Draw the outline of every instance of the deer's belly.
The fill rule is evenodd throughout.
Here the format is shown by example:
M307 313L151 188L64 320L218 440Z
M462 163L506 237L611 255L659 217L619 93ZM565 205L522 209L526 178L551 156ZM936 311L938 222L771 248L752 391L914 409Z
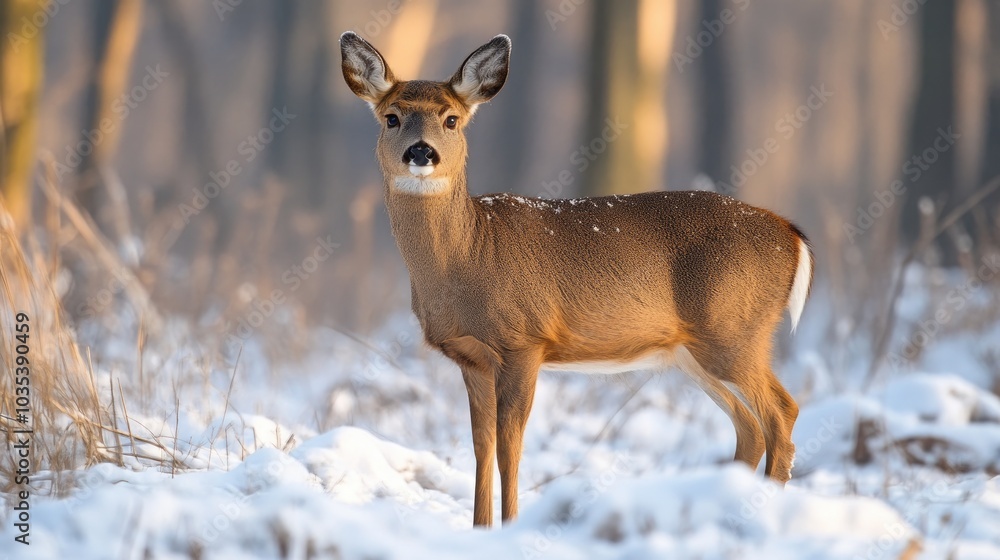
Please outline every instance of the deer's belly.
M676 364L674 352L664 350L654 352L629 360L595 360L568 362L546 362L541 365L541 370L553 372L570 372L594 375L612 375L630 372L653 370L664 370Z

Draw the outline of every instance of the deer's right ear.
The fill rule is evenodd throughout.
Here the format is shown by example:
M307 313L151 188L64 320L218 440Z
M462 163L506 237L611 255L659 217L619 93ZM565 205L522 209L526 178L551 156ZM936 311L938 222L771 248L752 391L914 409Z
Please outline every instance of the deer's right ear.
M345 80L352 91L359 97L374 107L393 86L395 79L381 54L370 44L354 32L349 31L342 34L340 41L342 56L342 69Z

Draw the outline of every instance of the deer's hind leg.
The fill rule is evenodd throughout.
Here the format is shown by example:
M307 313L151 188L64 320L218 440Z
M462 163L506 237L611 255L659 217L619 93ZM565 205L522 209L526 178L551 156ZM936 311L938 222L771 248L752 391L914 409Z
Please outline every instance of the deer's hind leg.
M765 475L782 485L790 479L795 450L791 437L793 427L798 414L798 406L776 377L768 364L758 364L738 373L728 380L742 396L759 418L764 435L767 456L765 466Z
M703 365L708 374L724 384L732 395L749 409L763 434L766 453L765 474L780 485L789 481L795 448L791 438L792 429L798 414L798 406L774 374L770 366L770 331L765 335L763 330L756 336L750 336L738 345L726 345L718 343L691 348L692 355Z
M686 348L681 348L676 353L677 365L703 389L708 395L730 418L736 431L737 441L734 460L743 462L749 466L752 470L756 469L765 451L765 440L759 421L752 411L735 395L727 387L719 378L708 372Z

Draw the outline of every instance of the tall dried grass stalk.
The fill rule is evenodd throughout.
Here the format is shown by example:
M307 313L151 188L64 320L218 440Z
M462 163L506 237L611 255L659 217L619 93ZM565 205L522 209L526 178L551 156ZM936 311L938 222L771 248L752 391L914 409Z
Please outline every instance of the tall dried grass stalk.
M870 387L876 378L888 352L889 344L896 327L896 306L903 292L905 275L909 266L930 247L931 243L946 232L967 214L996 191L1000 190L1000 175L993 178L947 214L939 219L933 214L928 215L923 226L920 238L904 256L894 277L886 304L881 312L875 334L872 360L864 382L864 388Z
M29 316L30 418L29 428L33 429L31 464L32 475L48 471L56 473L108 459L101 423L101 405L93 382L91 369L81 355L72 331L64 323L58 297L49 281L49 266L39 249L25 250L16 232L12 216L0 205L0 365L0 429L7 444L0 454L0 491L9 492L13 487L16 462L11 445L15 438L14 429L24 427L14 419L15 400L14 349L16 344L15 315L22 312ZM57 475L34 477L32 486L38 491L60 492ZM29 234L26 238L28 247L39 246Z
M162 326L163 321L144 286L135 276L131 269L122 262L87 214L82 211L70 200L61 194L56 184L54 162L51 154L47 154L46 172L39 183L50 204L56 207L69 221L96 261L110 272L118 271L124 286L124 292L142 318L146 328L156 333Z

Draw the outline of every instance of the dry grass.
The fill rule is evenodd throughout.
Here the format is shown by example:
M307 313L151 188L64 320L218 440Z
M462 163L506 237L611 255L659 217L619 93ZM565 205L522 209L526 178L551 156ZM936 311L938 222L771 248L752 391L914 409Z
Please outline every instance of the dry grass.
M110 239L57 184L50 157L38 182L45 205L33 229L18 231L0 203L0 363L0 427L8 444L13 442L21 425L14 418L15 401L13 361L15 316L23 311L30 318L31 418L32 437L31 486L35 493L63 495L74 486L72 471L101 462L135 466L139 464L172 473L179 470L204 467L204 450L150 431L128 414L131 404L142 414L150 397L171 382L175 390L174 434L181 414L176 386L193 380L164 380L143 368L143 354L147 339L155 343L164 323L158 310L161 306L183 316L185 308L177 303L182 293L190 305L190 294L229 294L222 299L225 320L245 315L251 301L234 297L249 280L244 270L226 270L227 259L210 254L206 261L222 263L206 274L194 274L191 281L178 282L161 245L131 227L144 221L118 215L118 235L136 235L147 250L140 262L125 262L118 249L126 239ZM124 303L132 309L138 327L136 367L123 377L99 378L95 374L90 352L79 344L72 326L78 317L67 311L85 309L90 319L117 318ZM321 276L341 277L346 269L356 277L371 274L373 246L370 239L360 251L332 260L333 268L314 278L286 309L293 319L267 322L256 335L275 345L267 348L270 359L293 359L302 355L305 326L301 297L316 300L329 288ZM237 247L229 247L241 262L254 262L259 273L249 282L264 291L275 279L269 264L271 227L258 227L234 236ZM273 223L280 201L266 195L247 211L241 225ZM10 444L0 456L0 490L8 495L15 488L16 458ZM207 450L210 467L216 440L235 441L248 454L241 430L224 422ZM224 321L196 327L198 320L191 324L209 343L225 341ZM358 211L358 227L363 234L372 228L371 218L376 198L369 197ZM110 300L84 308L81 304L87 296L112 291ZM378 323L379 311L362 310L357 314ZM235 425L240 425L240 412L231 408L227 398L226 407ZM211 279L214 291L198 285L197 280ZM189 311L196 317L208 306L204 303ZM394 275L381 275L394 285ZM384 303L393 298L373 298ZM206 218L199 225L212 223Z
M9 497L15 486L16 458L12 445L18 435L13 431L25 427L16 421L14 359L16 314L25 313L29 318L30 369L32 449L30 486L35 494L66 495L76 484L74 471L101 462L155 468L172 474L182 470L205 467L204 453L211 467L216 440L234 441L243 451L241 459L254 450L244 445L239 412L231 408L227 394L225 407L233 421L223 422L207 450L179 442L174 435L155 434L129 414L130 403L143 412L150 397L164 387L155 385L172 382L175 392L174 431L176 435L181 410L177 383L198 382L194 379L156 380L156 372L146 372L142 360L148 336L154 343L164 323L145 282L139 279L139 265L125 263L114 248L118 244L104 236L88 214L60 192L50 168L39 181L46 203L43 221L30 230L20 233L0 203L0 363L0 427L8 444L0 455L0 490ZM120 314L122 303L131 307L138 322L135 369L121 377L97 378L89 350L77 343L71 315L66 312L67 290L93 293L109 286L112 277L122 284L119 298L91 309L91 319ZM263 335L282 330L286 339L304 331L265 324ZM208 337L222 340L222 329L217 329ZM234 286L243 281L233 277L226 285ZM298 354L286 344L281 348L287 353ZM229 392L237 379L234 366ZM167 283L163 277L153 283Z
M27 245L35 249L26 251L13 229L13 222L4 209L0 208L0 346L3 373L0 377L0 410L4 411L0 421L7 444L14 441L13 429L23 427L10 417L15 407L13 359L15 314L26 313L30 320L29 347L31 403L30 426L34 431L32 438L32 472L63 471L110 458L101 425L105 419L87 362L83 358L71 332L65 325L58 298L51 281L52 269L43 257L34 238L29 235ZM0 456L0 478L4 492L10 492L14 481L15 462L12 448L8 444ZM54 476L47 481L33 479L33 486L47 487L57 494L61 488Z
M929 249L934 241L953 228L957 222L1000 188L1000 175L988 182L946 215L938 217L933 209L925 215L924 227L919 240L905 255L894 276L886 303L883 307L876 327L872 361L865 382L866 386L871 384L888 352L888 348L896 327L897 316L896 307L903 290L906 271L914 263ZM968 246L964 246L957 240L962 234L955 234L951 238L959 255L959 259L965 271L970 278L976 277L978 260L984 256L997 254L997 247L990 242L992 232L986 231L980 235L982 243L980 247L975 247L970 239ZM973 248L978 249L979 259L973 256ZM994 313L988 322L994 322L998 319ZM984 330L981 320L979 330Z
M134 436L119 382L117 395L113 383L109 395L99 394L89 353L82 351L68 325L55 287L60 269L59 249L52 240L59 238L59 217L68 216L77 236L83 238L96 254L94 261L114 265L98 234L88 227L79 211L67 201L57 199L53 205L44 234L50 245L50 251L44 251L35 232L17 233L10 216L0 204L0 361L0 426L6 444L0 456L0 489L7 497L15 487L16 458L12 443L18 438L17 429L31 428L30 486L35 493L65 495L74 482L64 476L71 471L101 462L123 464L125 456L173 469L178 465L175 445L158 439ZM17 344L15 326L18 313L28 315L28 331L30 395L30 420L24 425L16 420L14 349ZM158 448L160 457L145 456L139 449L139 443Z

